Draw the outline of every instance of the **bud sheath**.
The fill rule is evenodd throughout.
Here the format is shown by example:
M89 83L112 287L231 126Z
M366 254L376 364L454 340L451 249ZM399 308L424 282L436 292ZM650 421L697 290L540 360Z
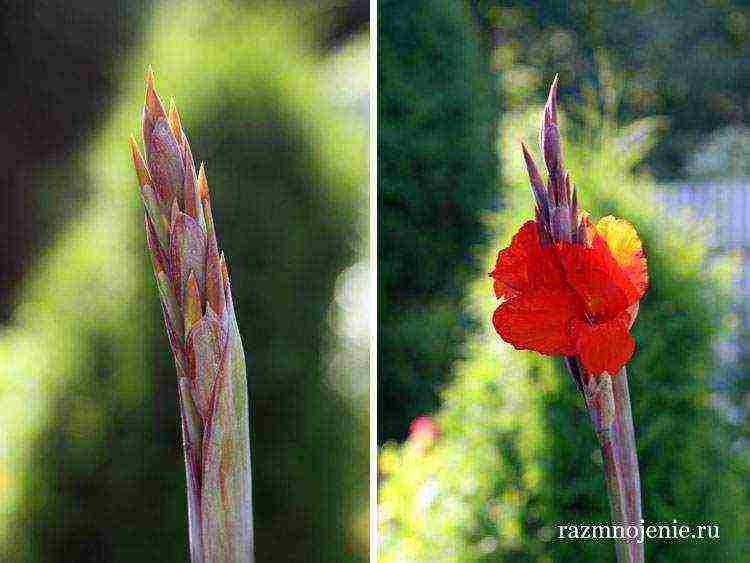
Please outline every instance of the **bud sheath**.
M166 328L177 371L177 383L187 480L191 561L195 563L234 562L253 562L253 544L249 418L249 405L244 351L239 332L224 255L219 251L205 171L202 166L197 177L191 150L173 99L167 114L156 91L153 71L150 67L146 76L146 91L143 119L144 159L134 139L129 139L145 212L146 232Z

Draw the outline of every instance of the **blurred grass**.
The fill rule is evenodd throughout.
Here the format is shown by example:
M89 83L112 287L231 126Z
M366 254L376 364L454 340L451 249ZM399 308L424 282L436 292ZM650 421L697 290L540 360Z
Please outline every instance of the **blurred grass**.
M489 320L497 304L487 277L470 287L470 311L484 321L464 349L465 360L456 363L436 417L441 437L427 448L415 440L384 446L379 463L383 477L379 498L380 560L384 562L448 561L612 561L615 553L609 541L554 541L557 524L609 522L609 514L595 438L577 392L561 361L514 350L499 340ZM629 368L646 522L718 523L721 541L649 541L645 552L649 561L745 561L748 466L730 440L731 425L711 407L712 376L717 365L712 345L727 334L728 302L736 298L729 289L738 264L719 260L709 254L706 237L709 227L656 205L653 181L629 171L653 141L653 123L641 122L626 131L591 113L587 127L573 131L563 116L564 155L583 206L597 218L611 213L634 222L648 251L651 284L633 331L639 347ZM532 200L517 140L535 139L539 108L503 116L500 148L507 176L503 194L504 210L486 217L496 232L496 244L484 260L486 272L492 268L497 254L524 219L532 217Z
M12 318L0 337L0 519L0 559L17 561L66 560L84 561L179 560L186 558L186 511L172 367L145 247L142 219L127 143L128 134L139 132L145 67L153 63L161 95L175 97L196 158L206 162L221 245L227 254L241 330L248 354L258 559L267 560L363 561L361 515L367 504L367 415L327 387L320 355L327 309L337 276L353 261L364 236L362 214L366 214L367 129L329 102L318 56L310 49L298 16L281 9L252 12L228 2L190 3L162 6L150 20L149 41L143 52L130 52L111 116L86 142L66 181L88 184L87 204L63 229L24 281Z

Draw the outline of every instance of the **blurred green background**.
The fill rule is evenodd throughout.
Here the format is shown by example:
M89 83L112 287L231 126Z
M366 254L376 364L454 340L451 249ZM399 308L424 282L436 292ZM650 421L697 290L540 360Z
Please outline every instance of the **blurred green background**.
M153 64L162 98L175 97L196 159L205 161L220 242L228 258L240 328L247 352L250 393L256 549L258 561L365 561L368 554L368 443L367 220L369 74L368 3L364 2L146 2L5 3L1 29L9 80L3 93L0 165L4 201L0 349L0 561L182 561L188 558L184 469L180 445L174 374L145 243L143 220L127 139L131 133L139 137L146 65Z
M609 522L597 444L579 395L560 361L514 350L500 341L489 320L496 303L488 276L498 252L534 210L518 141L536 147L540 110L553 76L559 72L564 157L583 204L596 218L612 213L636 224L648 252L651 283L633 331L639 348L629 368L646 522L717 523L720 541L650 541L646 548L647 561L746 561L748 548L750 452L750 390L747 357L750 184L747 163L750 112L750 11L740 2L516 2L441 0L408 2L378 1L378 398L380 560L385 562L446 561L615 561L611 541L557 541L557 524ZM424 432L425 422L409 429L418 416L428 416L434 427Z

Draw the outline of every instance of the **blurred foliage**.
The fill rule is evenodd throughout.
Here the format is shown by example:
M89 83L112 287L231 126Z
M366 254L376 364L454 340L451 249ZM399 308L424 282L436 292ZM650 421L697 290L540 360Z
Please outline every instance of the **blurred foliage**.
M474 12L491 39L494 66L509 89L518 94L528 87L539 96L543 96L555 72L561 74L561 96L593 98L621 124L644 116L663 115L669 117L669 131L658 140L648 159L648 165L663 178L679 174L687 156L706 133L724 125L750 124L750 10L746 2L727 0L712 1L684 0L677 2L666 0L620 2L548 0L520 3L497 0L470 0Z
M455 365L453 382L442 395L442 408L435 418L441 436L432 444L411 439L401 446L385 445L379 462L384 478L380 493L381 562L451 561L614 561L611 541L557 541L557 525L576 523L607 523L610 519L597 445L579 394L560 360L515 350L498 339L489 320L496 304L490 281L482 278L471 287L471 309L485 321L466 346L465 359ZM581 205L597 217L611 213L635 222L648 252L651 283L633 330L639 347L629 369L646 522L718 523L722 539L716 541L650 541L645 549L649 561L746 561L747 465L730 440L733 430L711 405L710 387L716 362L711 345L727 331L726 320L734 262L710 267L706 239L707 227L655 204L653 182L628 172L653 142L653 135L643 135L639 143L624 144L613 123L603 119L578 132L579 141L565 143L566 164L580 190ZM540 107L521 114L507 114L501 127L508 174L507 209L487 218L498 230L497 240L485 261L486 271L519 224L532 215L532 199L516 140L535 137ZM563 116L562 129L565 141L571 137L572 124ZM570 104L561 96L562 108Z
M195 157L206 162L219 238L228 258L240 327L248 356L257 555L259 561L364 561L367 555L367 412L328 386L323 359L328 310L338 275L353 263L366 234L367 128L332 104L323 64L293 10L252 12L228 2L164 4L150 17L146 50L127 54L112 113L81 145L84 149L70 160L42 164L68 171L48 177L89 186L88 205L67 222L23 282L12 318L0 334L0 554L2 561L179 561L187 559L187 526L184 471L178 427L174 374L144 240L143 219L127 142L128 134L139 132L146 64L154 64L159 92L176 99Z
M489 60L467 8L452 0L408 2L380 1L378 9L378 267L379 440L403 437L409 420L438 406L436 389L447 374L470 322L460 314L464 285L481 271L471 257L472 246L486 240L486 234L475 211L488 206L496 179L497 164L493 149L494 119L498 102L489 75Z
M6 0L0 13L0 64L6 76L0 96L0 189L3 203L0 209L0 283L0 323L7 319L13 298L10 294L24 274L31 268L34 254L51 240L61 224L78 211L71 209L85 197L87 186L78 182L58 182L50 178L39 178L39 171L35 164L41 159L49 159L54 174L61 176L70 168L60 155L64 153L68 162L79 138L88 134L98 120L110 110L120 72L119 57L136 43L145 13L143 0L79 0L75 2L36 2L32 4L24 0ZM55 190L39 189L41 182L57 182Z

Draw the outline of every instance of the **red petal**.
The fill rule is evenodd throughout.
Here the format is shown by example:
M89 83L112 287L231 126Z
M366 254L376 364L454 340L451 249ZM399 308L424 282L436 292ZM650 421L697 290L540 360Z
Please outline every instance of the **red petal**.
M527 221L513 237L509 246L499 252L495 268L490 274L494 279L494 288L497 298L510 297L529 287L527 267L530 249L539 244L537 227L535 221Z
M582 318L583 312L578 298L572 290L560 289L562 290L537 290L514 297L501 304L496 310L493 316L493 323L497 332L503 339L518 349L531 350L547 355L571 355L575 353L575 341L572 335L571 327L574 320Z
M633 298L639 300L644 294L649 284L646 258L642 243L634 227L628 221L610 216L601 219L596 226L596 230L604 239L613 257L635 289Z
M645 291L648 282L645 280L645 285L642 292L637 288L623 269L622 265L614 255L608 245L608 240L600 235L596 235L593 241L593 249L596 253L600 262L604 265L613 283L626 293L628 307L638 301ZM645 262L642 263L645 271Z
M590 246L561 242L557 243L558 254L564 270L567 281L583 299L588 314L594 322L603 322L616 318L634 302L635 289L626 277L610 253L603 238L597 235Z
M543 287L549 289L563 289L564 280L561 269L553 248L549 246L544 247L540 245L537 222L532 220L526 222L514 236L509 247L504 249L499 252L495 268L490 274L494 279L494 288L497 298L511 298L519 293Z
M649 284L649 280L645 255L642 251L629 263L621 265L624 273L631 282L636 290L635 297L636 301L641 299L645 293Z
M577 345L577 353L584 367L590 374L597 375L606 371L612 375L617 374L625 363L629 361L635 350L635 341L629 332L625 323L631 318L627 312L620 317L605 323L593 325L586 323L576 323L574 330L578 334Z

